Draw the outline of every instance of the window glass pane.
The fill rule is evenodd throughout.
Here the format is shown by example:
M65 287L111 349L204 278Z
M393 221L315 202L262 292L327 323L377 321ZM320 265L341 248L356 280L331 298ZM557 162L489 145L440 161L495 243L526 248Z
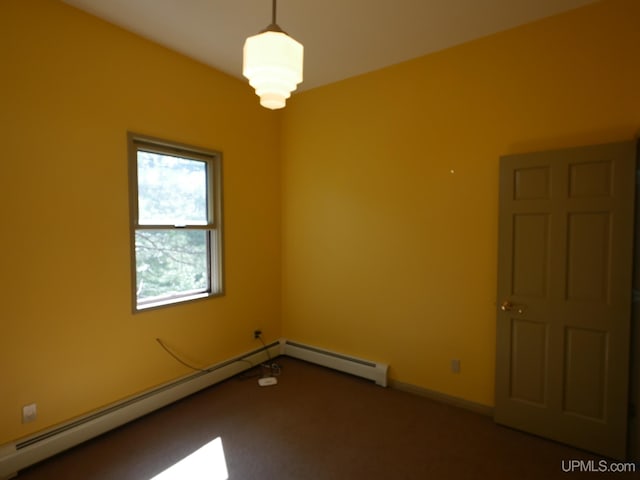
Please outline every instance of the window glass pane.
M203 161L182 158L164 154L153 153L139 150L137 154L138 196L138 224L143 225L202 225L207 224L207 163Z
M208 242L209 232L205 230L179 230L137 230L135 236L136 277L137 279L136 292L138 303L210 291L208 272L209 259L208 254Z

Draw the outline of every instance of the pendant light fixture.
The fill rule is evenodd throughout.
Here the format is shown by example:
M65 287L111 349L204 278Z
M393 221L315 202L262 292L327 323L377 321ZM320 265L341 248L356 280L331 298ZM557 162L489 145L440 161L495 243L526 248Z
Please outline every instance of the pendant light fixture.
M303 45L286 34L276 23L276 0L272 0L272 23L261 32L246 39L243 51L243 73L260 98L260 105L270 109L279 109L285 106L286 100L302 81L303 55Z

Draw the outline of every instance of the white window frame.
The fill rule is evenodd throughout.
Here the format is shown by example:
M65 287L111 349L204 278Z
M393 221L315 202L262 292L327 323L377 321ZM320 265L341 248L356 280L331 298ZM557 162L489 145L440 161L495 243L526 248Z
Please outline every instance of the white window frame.
M220 152L141 135L129 132L128 137L130 211L131 273L132 308L134 313L160 307L206 298L224 295L222 216L222 156ZM138 191L138 151L165 154L190 160L203 161L207 166L207 224L179 225L143 225L139 224ZM171 296L167 295L153 299L138 301L137 294L138 279L136 257L136 231L141 230L178 230L203 230L207 232L208 258L208 288L204 290L185 292Z

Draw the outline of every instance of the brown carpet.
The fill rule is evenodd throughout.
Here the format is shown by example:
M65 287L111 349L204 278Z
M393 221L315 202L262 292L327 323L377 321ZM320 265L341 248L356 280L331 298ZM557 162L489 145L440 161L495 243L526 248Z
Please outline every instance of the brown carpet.
M234 378L210 388L21 472L18 480L62 480L87 479L147 480L218 436L222 439L230 480L431 479L538 479L603 478L599 473L564 473L561 462L576 459L599 461L598 457L552 442L495 425L490 418L396 390L381 388L367 381L284 357L277 359L283 369L277 386L259 388L256 378ZM618 474L611 478L630 478L634 475Z

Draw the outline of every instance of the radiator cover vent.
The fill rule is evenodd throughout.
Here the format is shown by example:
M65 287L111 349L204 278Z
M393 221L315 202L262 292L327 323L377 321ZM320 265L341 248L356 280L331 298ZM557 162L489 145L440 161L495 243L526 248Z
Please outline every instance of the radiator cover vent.
M374 381L378 386L387 387L387 382L388 364L376 362L342 354L292 341L286 340L282 340L281 354L303 360Z

